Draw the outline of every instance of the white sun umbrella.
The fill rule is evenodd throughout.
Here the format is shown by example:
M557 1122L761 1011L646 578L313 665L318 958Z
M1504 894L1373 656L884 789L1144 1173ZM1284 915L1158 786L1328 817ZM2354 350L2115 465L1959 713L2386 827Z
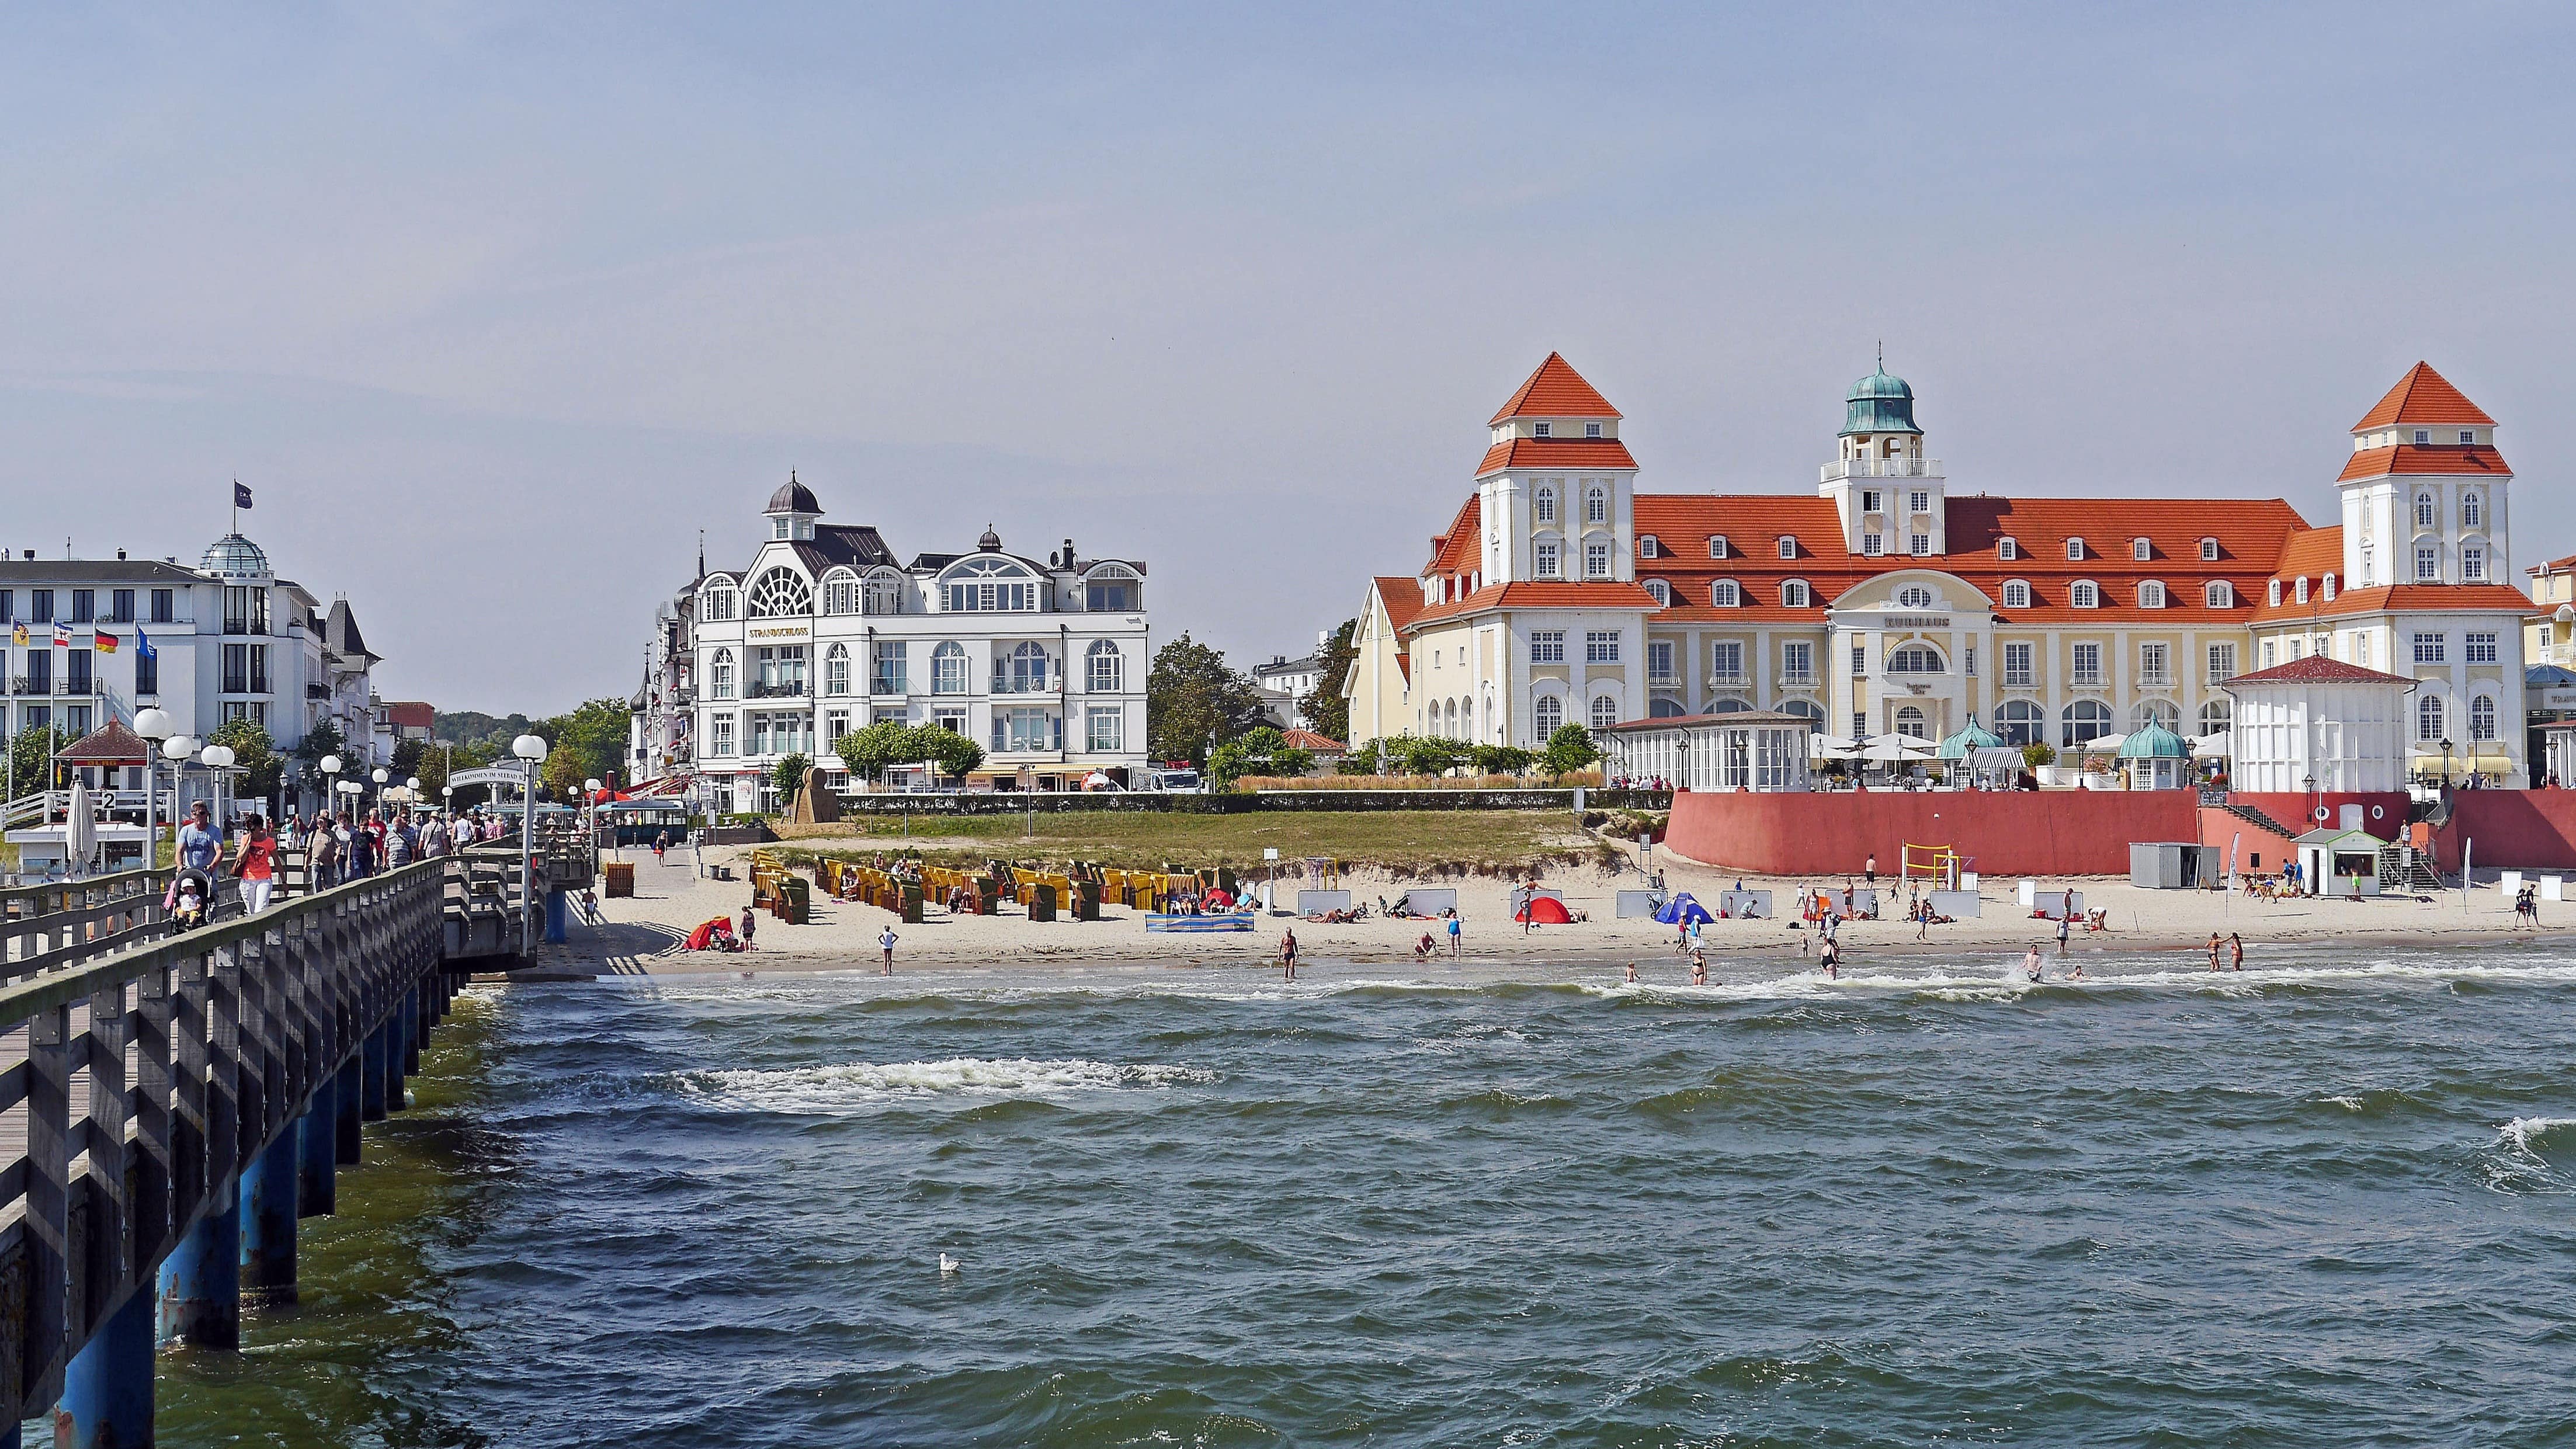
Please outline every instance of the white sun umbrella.
M2192 743L2192 753L2195 758L2231 759L2231 734L2227 731L2220 731L2202 737Z
M66 820L65 856L68 869L75 875L87 874L97 849L97 836L90 795L84 782L76 776L70 789Z
M1811 759L1826 760L1845 760L1854 758L1856 747L1852 740L1818 733L1809 735L1808 753Z
M2106 755L2115 754L2125 742L2127 737L2124 733L2101 736L2073 748L2075 753Z
M1931 743L1900 735L1875 737L1859 752L1862 759L1876 763L1906 763L1930 758L1936 751Z

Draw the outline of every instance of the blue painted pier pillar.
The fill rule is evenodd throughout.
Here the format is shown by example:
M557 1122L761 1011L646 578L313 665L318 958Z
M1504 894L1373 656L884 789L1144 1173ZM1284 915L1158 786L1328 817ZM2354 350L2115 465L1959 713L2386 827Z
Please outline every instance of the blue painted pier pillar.
M402 1069L406 1075L420 1073L424 1031L423 1026L427 987L425 983L416 983L405 995L399 1015L404 1044Z
M358 1165L362 1159L362 1095L361 1078L363 1049L352 1052L336 1071L332 1087L336 1119L336 1165Z
M241 1231L239 1246L243 1300L251 1306L286 1305L296 1302L296 1256L300 1145L303 1129L302 1120L288 1124L242 1173L239 1204Z
M133 1449L154 1444L155 1304L153 1294L138 1288L100 1327L65 1369L63 1393L56 1410L56 1449Z
M546 898L543 940L548 943L562 943L568 940L569 894L561 889L549 890Z
M227 1181L217 1192L221 1210L212 1207L192 1225L162 1264L159 1275L160 1337L202 1348L231 1350L239 1346L240 1216L235 1184Z
M335 1077L325 1076L315 1088L309 1108L297 1127L300 1138L300 1165L297 1213L301 1217L328 1215L336 1212L336 1171L339 1118Z
M390 1032L390 1025L380 1025L366 1035L361 1052L362 1118L366 1121L380 1121L386 1119L386 1062Z

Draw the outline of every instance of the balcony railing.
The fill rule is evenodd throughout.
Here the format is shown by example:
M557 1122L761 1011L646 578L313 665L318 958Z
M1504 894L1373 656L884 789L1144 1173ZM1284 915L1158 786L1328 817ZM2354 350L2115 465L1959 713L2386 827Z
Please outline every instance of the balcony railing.
M871 681L871 694L875 696L894 696L898 697L908 695L908 679L902 675L879 675Z
M807 683L802 680L784 680L780 681L753 681L746 687L746 697L753 699L800 698L807 695Z
M1747 676L1740 671L1713 671L1707 676L1706 687L1712 689L1732 689L1745 687L1748 682Z
M2100 670L2079 670L2072 671L2069 683L2079 687L2102 687L2104 680Z
M1659 688L1679 688L1682 684L1681 676L1671 671L1649 671L1648 680L1650 687Z
M2029 671L2015 671L2007 670L2002 679L2002 687L2009 689L2029 689L2035 687L2033 674Z
M993 680L990 692L997 695L1051 694L1056 692L1056 684L1052 679L1018 678L997 675Z
M1836 460L1822 465L1819 481L1828 483L1847 478L1892 478L1945 477L1941 460L1914 458L1858 458Z
M2173 684L2173 679L2169 671L2142 671L2137 682L2139 687L2170 688Z
M1797 670L1795 671L1783 671L1778 678L1779 686L1786 688L1811 688L1816 686L1817 680L1812 670Z

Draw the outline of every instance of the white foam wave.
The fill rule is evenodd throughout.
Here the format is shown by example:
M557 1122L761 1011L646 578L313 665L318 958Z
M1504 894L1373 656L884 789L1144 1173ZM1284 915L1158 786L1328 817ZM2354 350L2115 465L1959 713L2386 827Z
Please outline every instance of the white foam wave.
M953 1058L944 1060L879 1064L853 1063L786 1069L724 1069L685 1074L676 1081L680 1092L723 1109L809 1115L830 1115L898 1102L946 1098L1054 1097L1080 1093L1157 1089L1213 1082L1216 1074L1205 1069L1163 1064L1117 1064L1078 1059Z
M2535 1143L2558 1129L2576 1127L2576 1118L2530 1117L2515 1117L2499 1129L2498 1145L2507 1147L2527 1157L2538 1158Z
M2340 1106L2349 1111L2358 1112L2364 1110L2364 1104L2359 1098L2348 1095L2336 1095L2317 1100L2319 1105L2329 1104Z

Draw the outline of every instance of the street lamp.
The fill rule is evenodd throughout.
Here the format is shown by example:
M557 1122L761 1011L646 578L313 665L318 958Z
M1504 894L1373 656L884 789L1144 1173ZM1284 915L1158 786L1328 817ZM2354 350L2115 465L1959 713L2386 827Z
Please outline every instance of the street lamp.
M143 848L143 866L147 871L157 867L156 836L157 754L162 744L175 730L175 722L168 712L156 706L139 711L135 716L134 727L137 734L148 743L144 761L145 829Z
M530 733L517 736L511 744L512 755L524 762L522 837L522 959L530 955L532 918L535 901L533 875L533 799L538 764L546 758L549 746L541 736Z
M337 777L344 768L344 762L338 754L326 754L318 763L318 767L325 776L326 796L324 807L327 815L336 814L339 806L339 782Z
M225 802L224 773L235 764L236 754L231 748L218 744L208 744L199 753L199 759L213 774L211 789L214 795L214 814L219 831L224 830L229 817Z
M596 815L599 793L603 787L603 782L596 778L587 778L584 782L585 807L590 844L595 847L596 841Z
M390 778L389 771L383 767L377 767L372 772L371 777L377 788L376 795L377 810L381 812L384 805L384 789Z
M2440 742L2444 760L2442 780L2443 790L2448 791L2451 785L2451 756L2454 746L2453 741L2445 736Z

